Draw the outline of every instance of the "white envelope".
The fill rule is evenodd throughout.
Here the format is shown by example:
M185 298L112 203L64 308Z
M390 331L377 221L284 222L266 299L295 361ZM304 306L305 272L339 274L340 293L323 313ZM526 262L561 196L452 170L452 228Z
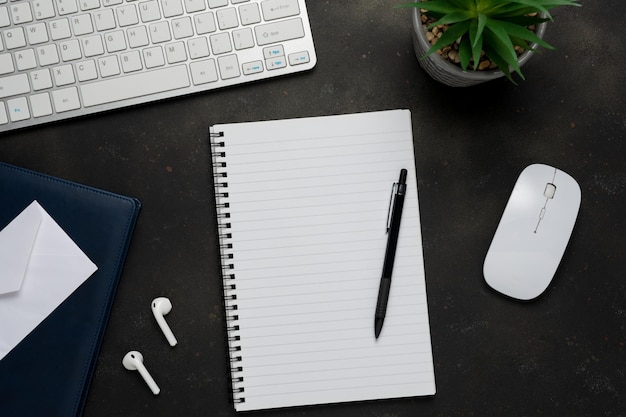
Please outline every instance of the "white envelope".
M86 280L96 271L97 267L82 251L45 210L34 201L0 232L0 360L34 329Z

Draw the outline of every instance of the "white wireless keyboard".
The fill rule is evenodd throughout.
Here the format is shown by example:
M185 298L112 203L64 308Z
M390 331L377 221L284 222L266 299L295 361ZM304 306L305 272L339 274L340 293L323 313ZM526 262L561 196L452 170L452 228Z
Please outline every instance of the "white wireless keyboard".
M311 69L317 63L305 0L0 0L0 132L152 101L194 93Z

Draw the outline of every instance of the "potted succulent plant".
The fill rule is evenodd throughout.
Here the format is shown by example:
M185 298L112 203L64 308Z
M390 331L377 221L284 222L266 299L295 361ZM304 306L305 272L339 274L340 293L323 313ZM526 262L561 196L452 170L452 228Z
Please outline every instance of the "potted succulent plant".
M539 46L549 49L555 49L542 39L548 21L553 20L549 11L555 7L568 5L581 6L576 0L417 0L396 6L413 8L413 26L414 48L421 65L432 78L447 85L454 86L469 86L504 76L513 82L513 73L524 79L520 68L531 56Z

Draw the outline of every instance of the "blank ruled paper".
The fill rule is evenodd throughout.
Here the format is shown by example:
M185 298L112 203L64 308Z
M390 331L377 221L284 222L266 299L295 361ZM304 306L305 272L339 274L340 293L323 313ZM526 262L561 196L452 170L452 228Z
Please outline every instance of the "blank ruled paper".
M222 237L223 254L234 278L227 283L237 288L227 291L227 305L237 307L230 324L239 327L230 331L234 376L243 380L233 382L237 411L341 402L427 395L436 393L429 327L411 121L409 110L379 112L262 122L214 125L212 133L223 132L223 137L212 140L218 153L213 159L216 175L226 174L215 181L228 184L218 191L229 193L218 199L218 204L229 203L219 221L229 232ZM386 222L392 187L402 168L408 169L407 188L386 319L379 339L374 337L374 314L387 239Z

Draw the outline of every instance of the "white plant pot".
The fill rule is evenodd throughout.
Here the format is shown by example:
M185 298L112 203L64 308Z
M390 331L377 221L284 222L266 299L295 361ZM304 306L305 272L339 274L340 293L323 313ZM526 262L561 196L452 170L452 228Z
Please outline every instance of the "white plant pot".
M464 70L459 66L452 63L442 58L436 53L424 57L426 53L432 45L427 40L423 23L421 21L421 13L418 7L412 9L413 37L413 41L414 49L420 65L433 79L446 85L454 87L464 87L471 86L502 77L506 74L499 70L488 70L484 71ZM526 63L535 52L528 50L519 56L519 61L520 67ZM547 24L545 22L538 25L535 31L536 36L543 38ZM531 44L533 50L537 48L537 44Z

